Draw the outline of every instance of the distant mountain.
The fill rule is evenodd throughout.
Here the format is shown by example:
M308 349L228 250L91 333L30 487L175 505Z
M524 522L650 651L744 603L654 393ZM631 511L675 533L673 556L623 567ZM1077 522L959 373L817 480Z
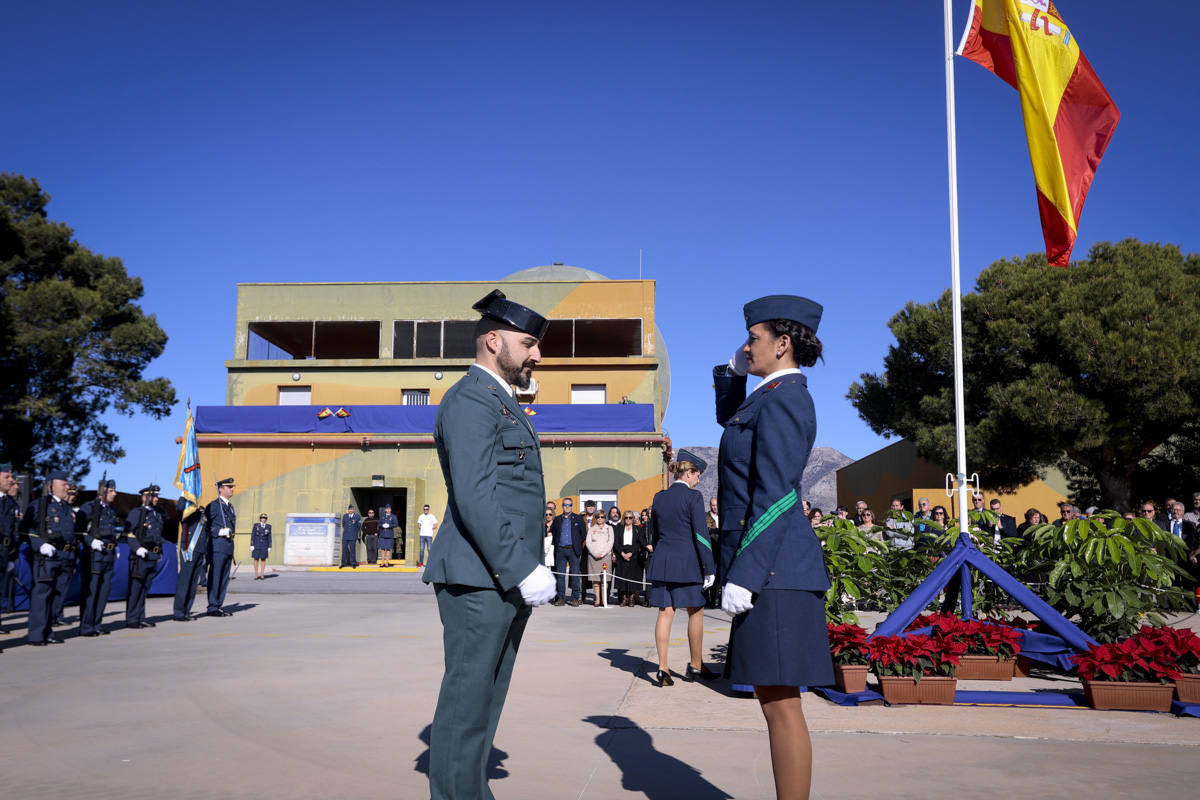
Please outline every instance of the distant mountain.
M803 478L802 498L826 512L832 511L837 505L836 478L836 471L853 460L835 449L828 447L815 447L811 453ZM710 447L686 446L688 450L707 461L709 467L702 475L697 489L704 495L706 506L709 498L717 495L718 476L717 471L718 448Z

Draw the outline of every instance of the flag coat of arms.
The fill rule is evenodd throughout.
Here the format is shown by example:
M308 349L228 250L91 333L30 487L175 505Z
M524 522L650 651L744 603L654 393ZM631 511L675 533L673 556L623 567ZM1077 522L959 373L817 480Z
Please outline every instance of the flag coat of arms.
M1018 90L1030 154L1048 260L1054 266L1068 266L1084 201L1101 159L1113 135L1121 115L1051 0L975 0L968 25L957 52L997 75Z

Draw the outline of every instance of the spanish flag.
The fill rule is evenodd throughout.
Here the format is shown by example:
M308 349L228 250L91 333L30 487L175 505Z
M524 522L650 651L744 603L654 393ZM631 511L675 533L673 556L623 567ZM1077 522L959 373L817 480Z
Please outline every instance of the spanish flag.
M1098 166L1121 115L1050 0L975 0L971 18L957 52L997 75L1018 90L1036 186L1039 208L1049 264L1068 266L1084 201Z

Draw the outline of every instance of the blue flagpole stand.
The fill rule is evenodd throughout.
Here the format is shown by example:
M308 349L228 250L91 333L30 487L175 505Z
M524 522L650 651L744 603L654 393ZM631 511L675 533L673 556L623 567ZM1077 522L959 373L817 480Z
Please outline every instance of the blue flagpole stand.
M954 549L939 562L927 578L876 629L872 636L886 636L902 634L905 628L938 596L957 571L961 576L962 618L971 618L971 567L989 578L1004 592L1043 622L1070 646L1079 652L1086 652L1090 644L1096 644L1095 640L1055 610L1026 586L986 556L964 536L960 537Z

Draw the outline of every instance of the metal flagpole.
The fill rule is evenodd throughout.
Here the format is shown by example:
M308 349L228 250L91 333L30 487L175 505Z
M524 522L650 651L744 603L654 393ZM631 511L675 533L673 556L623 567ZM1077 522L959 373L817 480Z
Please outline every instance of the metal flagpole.
M964 395L961 290L958 221L954 65L954 50L951 26L952 0L944 0L944 38L949 197L951 261L952 273L954 376L957 471L957 476L947 475L947 479L955 478L957 482L959 528L961 540L969 541L967 491Z

